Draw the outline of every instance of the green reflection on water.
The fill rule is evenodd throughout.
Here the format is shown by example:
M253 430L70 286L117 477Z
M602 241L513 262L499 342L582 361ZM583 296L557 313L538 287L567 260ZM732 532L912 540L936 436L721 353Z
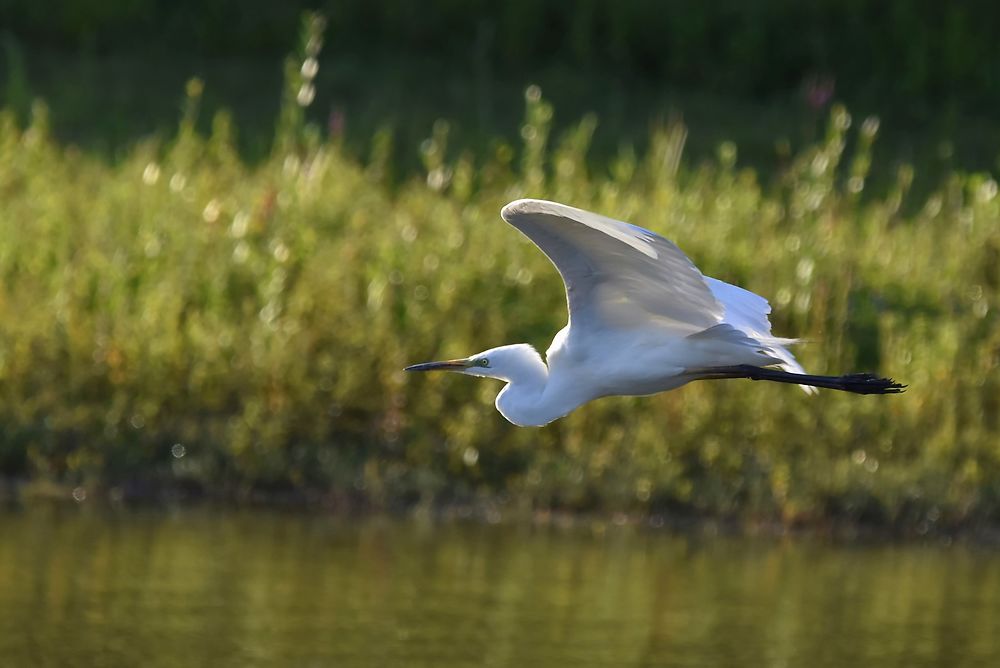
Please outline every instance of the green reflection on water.
M283 514L210 512L89 514L63 508L0 515L0 651L4 666L567 666L1000 666L1000 554L984 548L927 546L833 546L819 542L690 537L618 528L599 537L583 531L479 525L434 525L378 519L360 521Z

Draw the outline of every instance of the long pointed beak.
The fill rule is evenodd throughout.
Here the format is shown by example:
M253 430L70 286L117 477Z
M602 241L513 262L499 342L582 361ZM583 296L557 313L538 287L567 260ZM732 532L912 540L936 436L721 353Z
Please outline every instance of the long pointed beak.
M416 364L406 367L404 371L432 371L436 370L455 371L460 371L469 367L468 359L453 359L455 360L439 361Z

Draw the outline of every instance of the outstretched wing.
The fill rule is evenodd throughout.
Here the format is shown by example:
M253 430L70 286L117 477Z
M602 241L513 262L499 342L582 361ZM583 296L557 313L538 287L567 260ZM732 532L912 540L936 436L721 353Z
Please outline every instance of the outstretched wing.
M545 253L562 276L566 289L571 322L574 330L636 327L653 324L671 328L680 335L692 334L717 325L722 321L725 309L713 293L701 272L676 245L648 230L587 211L544 200L525 199L512 202L502 209L501 217L523 233Z

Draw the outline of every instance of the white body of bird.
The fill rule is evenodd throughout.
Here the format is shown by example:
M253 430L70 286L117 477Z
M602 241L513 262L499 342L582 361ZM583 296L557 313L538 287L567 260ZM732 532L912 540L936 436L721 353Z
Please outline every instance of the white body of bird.
M805 392L814 393L817 386L862 393L892 393L903 389L891 381L864 374L836 377L807 375L786 347L796 340L771 336L768 300L742 288L703 275L677 246L651 231L590 212L549 201L527 199L513 202L502 208L501 217L522 232L546 254L562 276L567 292L569 324L555 335L544 360L533 347L524 343L499 347L467 358L413 365L411 371L447 370L506 381L496 400L496 407L507 420L519 426L542 426L594 399L612 395L647 395L674 389L694 380L737 377L800 383Z

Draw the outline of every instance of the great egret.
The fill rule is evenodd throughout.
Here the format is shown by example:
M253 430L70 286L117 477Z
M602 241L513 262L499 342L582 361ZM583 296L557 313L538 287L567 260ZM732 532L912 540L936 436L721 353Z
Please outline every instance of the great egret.
M523 233L546 254L564 279L568 300L569 324L556 334L546 354L547 364L529 344L504 345L466 358L412 365L406 371L445 370L506 381L496 400L496 407L506 419L518 426L540 426L562 417L588 401L610 395L647 395L679 387L693 380L740 378L798 384L809 394L823 388L866 394L900 393L906 386L867 373L838 376L807 375L786 346L798 340L772 336L767 300L747 290L704 275L675 244L646 229L552 201L524 199L508 203L501 211L502 218Z

